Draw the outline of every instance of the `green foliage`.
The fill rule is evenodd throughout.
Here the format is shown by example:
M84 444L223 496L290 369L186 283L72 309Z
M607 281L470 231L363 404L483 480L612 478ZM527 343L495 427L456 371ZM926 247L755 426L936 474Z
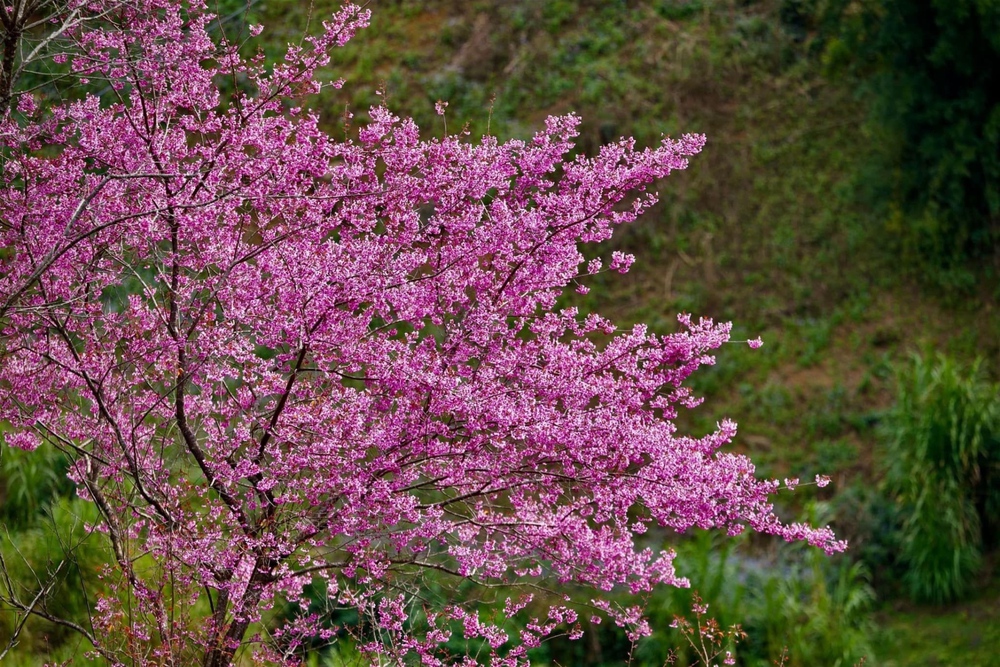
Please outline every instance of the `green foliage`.
M903 512L896 502L874 486L858 482L852 485L837 495L832 502L835 513L840 519L837 524L838 534L848 541L851 555L856 561L862 563L871 574L872 585L884 598L898 594L898 587L905 573L898 556L902 550L902 532Z
M777 601L773 592L775 583L765 587L765 595L768 599L768 637L779 639L782 632L787 633L782 645L788 648L788 666L823 665L842 667L856 664L863 658L874 659L875 651L872 640L875 628L870 612L876 599L869 571L863 563L844 560L830 563L822 554L813 551L806 554L803 564L792 570L794 575L779 579ZM771 660L778 643L772 641Z
M45 443L32 453L9 447L4 444L0 446L0 520L7 528L22 527L30 523L56 497L73 495L73 485L66 477L68 463L65 456L53 447Z
M904 508L901 560L906 567L905 582L913 599L938 603L954 600L968 593L981 564L984 536L990 543L996 526L1000 492L1000 387L985 381L981 359L967 369L940 353L929 358L916 356L897 372L898 402L887 419L886 487Z
M305 662L305 667L366 667L372 663L363 657L352 642L345 640L339 640L327 651L322 653L314 652L309 654Z
M660 0L655 3L655 8L658 14L664 18L671 20L681 20L688 19L699 12L703 11L703 2L700 0Z
M106 560L102 537L89 532L86 525L96 523L97 511L93 504L75 497L74 487L66 476L68 462L66 456L46 442L32 453L12 448L0 441L0 556L8 578L0 589L0 597L14 596L22 602L31 602L43 588L49 592L38 600L43 608L57 610L62 617L87 625L94 594L101 590L96 571ZM81 637L62 626L57 626L33 617L26 623L19 636L17 648L6 657L15 666L40 664L32 655L39 652L54 660L63 660L78 655L82 658ZM0 652L5 647L18 622L19 616L14 610L0 603Z
M1000 105L1000 4L994 0L840 0L830 3L841 19L840 35L827 45L827 63L835 67L846 65L860 75L871 101L881 160L873 182L876 199L894 203L889 209L890 230L899 228L903 249L937 267L932 278L948 287L970 287L971 275L961 267L967 259L994 253L1000 256Z
M866 566L843 559L831 560L822 554L793 548L782 550L776 561L758 561L747 557L728 542L710 534L694 536L678 547L679 556L688 567L684 573L692 582L691 589L670 589L656 593L649 609L654 636L640 642L636 655L641 665L661 665L670 649L674 650L681 664L690 664L694 656L681 634L670 625L674 617L691 608L695 591L709 606L709 613L724 629L739 623L749 636L735 651L740 665L769 666L779 660L786 648L789 667L801 665L852 665L863 657L872 658L874 654L872 643L874 628L870 614L875 598ZM822 506L813 506L813 513L822 510Z
M938 607L926 606L893 610L893 614L881 613L881 630L878 637L881 655L892 658L882 663L886 667L941 665L982 666L994 665L1000 652L1000 624L990 621L1000 610L1000 579L995 578L992 583L984 582L976 587L976 593L966 602L951 606L946 614Z
M30 525L19 530L7 529L0 533L0 552L13 592L5 584L2 593L4 597L14 594L22 603L30 602L43 590L49 591L39 599L39 608L53 611L61 617L88 627L90 614L98 594L104 589L98 578L99 570L107 559L101 536L93 534L87 527L98 520L97 511L92 503L76 498L55 498L41 510ZM82 657L82 651L90 648L81 636L66 628L32 616L24 627L18 639L18 647L11 658L36 652L51 656L63 654ZM5 646L18 622L18 616L13 609L0 605L0 651Z

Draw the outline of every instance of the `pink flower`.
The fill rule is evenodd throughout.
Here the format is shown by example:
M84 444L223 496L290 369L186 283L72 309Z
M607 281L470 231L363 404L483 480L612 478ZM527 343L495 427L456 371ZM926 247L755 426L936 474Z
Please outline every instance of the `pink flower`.
M38 447L40 443L39 439L34 433L21 431L22 432L10 433L6 434L4 438L8 446L27 451L32 451Z
M37 106L33 96L31 93L22 93L19 98L17 105L18 111L27 115L33 114L37 110Z
M750 340L746 341L751 349L759 349L764 344L760 336L755 339Z
M623 274L628 272L629 269L635 260L635 256L631 254L625 253L618 251L613 251L609 265L609 269Z
M817 486L821 488L825 487L830 484L831 480L829 476L823 475L816 475L815 480Z

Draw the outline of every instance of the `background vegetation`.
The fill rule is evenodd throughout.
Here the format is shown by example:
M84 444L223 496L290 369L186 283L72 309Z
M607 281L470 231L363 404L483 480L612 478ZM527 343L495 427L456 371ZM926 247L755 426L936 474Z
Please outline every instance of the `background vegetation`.
M704 154L663 184L661 204L611 243L640 257L629 276L601 279L573 303L613 315L622 326L641 321L670 332L680 311L735 321L734 339L762 336L766 346L756 353L736 344L722 351L717 365L693 378L707 403L687 416L684 427L702 433L726 415L741 423L736 447L760 461L760 474L809 480L818 472L832 475L833 485L781 493L782 513L830 524L853 544L847 556L833 558L751 537L735 544L712 535L652 537L679 549L681 567L722 625L741 622L750 637L736 649L740 665L770 665L786 652L789 665L907 665L988 665L999 652L1000 585L995 575L1000 517L1000 311L1000 3L990 0L428 0L419 2L373 1L374 23L336 56L329 78L347 78L344 89L324 91L315 102L335 137L364 122L367 108L385 99L397 113L414 116L428 137L446 131L433 103L446 100L449 131L467 126L473 140L487 130L503 138L530 136L547 114L575 111L585 119L579 150L589 152L624 134L652 144L664 133L703 132L710 138ZM31 588L29 565L51 568L63 545L75 544L76 562L53 601L87 618L80 583L101 559L80 536L45 543L71 533L88 511L67 486L58 457L26 457L3 446L0 467L0 547ZM649 599L654 635L632 647L616 627L589 626L584 640L547 642L534 656L543 665L661 665L674 648L682 665L693 657L670 621L691 608L691 590L665 590ZM254 2L247 20L265 24L265 50L273 58L336 5L333 0ZM13 664L33 665L74 655L75 637L32 621ZM356 664L349 639L307 658L314 665ZM9 615L0 615L0 642L12 628ZM219 14L229 14L244 3L225 0Z

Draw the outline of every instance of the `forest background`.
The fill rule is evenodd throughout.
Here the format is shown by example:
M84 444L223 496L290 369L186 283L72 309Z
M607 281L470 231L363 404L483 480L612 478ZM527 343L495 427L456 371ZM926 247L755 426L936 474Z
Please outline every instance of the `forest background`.
M762 335L766 346L756 355L731 346L691 380L708 400L686 426L705 433L723 416L740 422L736 447L752 455L763 475L784 478L830 474L834 484L788 494L783 514L829 524L852 544L848 554L831 558L757 537L734 546L710 535L672 539L690 571L684 571L721 624L741 623L750 636L737 652L740 664L836 665L953 665L985 665L1000 652L1000 583L995 575L1000 502L1000 400L997 387L1000 338L1000 3L985 0L948 2L889 0L550 0L373 2L373 24L334 57L330 74L348 83L316 101L329 130L343 137L345 110L363 125L367 108L383 100L397 113L414 117L427 137L467 126L473 138L489 131L502 139L531 136L548 114L576 112L584 119L580 150L589 153L622 135L653 145L662 133L705 132L708 148L663 188L661 203L611 242L639 257L631 274L599 279L589 294L566 296L574 305L603 312L622 324L643 322L669 332L679 311L735 322L734 339ZM6 557L39 563L58 549L59 525L71 523L73 491L55 454L28 456L4 446L0 467L0 544ZM661 665L672 647L685 663L684 638L669 627L673 616L691 608L691 590L662 590L648 601L655 634L633 647L613 628L589 627L583 641L550 641L533 655L539 665ZM263 37L272 57L337 6L331 0L254 2L245 16L239 0L225 0L218 14L267 26ZM28 666L78 656L79 639L39 622L30 625L11 664ZM310 665L353 664L349 642L309 655ZM56 595L69 611L87 608L69 573ZM449 103L443 120L434 112L437 101ZM11 630L0 616L0 645Z

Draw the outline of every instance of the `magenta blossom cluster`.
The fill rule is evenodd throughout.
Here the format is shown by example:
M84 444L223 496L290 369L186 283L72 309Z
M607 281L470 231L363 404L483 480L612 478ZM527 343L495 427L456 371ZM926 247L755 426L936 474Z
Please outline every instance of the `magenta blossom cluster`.
M747 528L835 551L845 548L828 529L781 522L769 501L780 482L758 479L749 458L722 451L737 430L728 420L704 438L677 433L676 410L699 404L683 382L729 338L730 325L681 315L677 332L664 335L558 306L557 297L602 268L601 260L585 261L579 246L604 241L656 201L649 188L701 150L705 138L691 134L642 150L628 139L605 146L594 157L572 155L579 119L555 116L529 141L455 136L423 141L414 123L378 106L350 140L333 140L305 102L328 83L317 77L336 49L369 21L367 11L348 5L274 64L210 27L214 17L200 0L75 0L57 4L44 56L95 92L39 105L31 92L16 93L0 120L0 356L0 418L10 423L6 445L31 450L44 441L68 454L80 496L96 504L110 556L91 629L79 628L110 663L227 666L236 657L294 664L305 640L339 636L312 613L263 633L261 621L273 606L295 601L308 610L305 587L322 582L331 606L358 609L378 631L358 643L372 657L432 665L451 661L443 644L456 633L485 641L492 665L524 665L527 650L558 628L575 629L577 610L519 598L516 588L557 582L604 591L687 585L646 530L722 529L735 536ZM502 619L481 619L472 602L429 608L420 590L427 576L515 590ZM587 601L582 603L641 634L645 626L638 609ZM613 252L607 269L625 272L634 258ZM6 18L28 21L15 1ZM251 40L261 29L249 25L240 39ZM221 83L240 82L224 97Z

